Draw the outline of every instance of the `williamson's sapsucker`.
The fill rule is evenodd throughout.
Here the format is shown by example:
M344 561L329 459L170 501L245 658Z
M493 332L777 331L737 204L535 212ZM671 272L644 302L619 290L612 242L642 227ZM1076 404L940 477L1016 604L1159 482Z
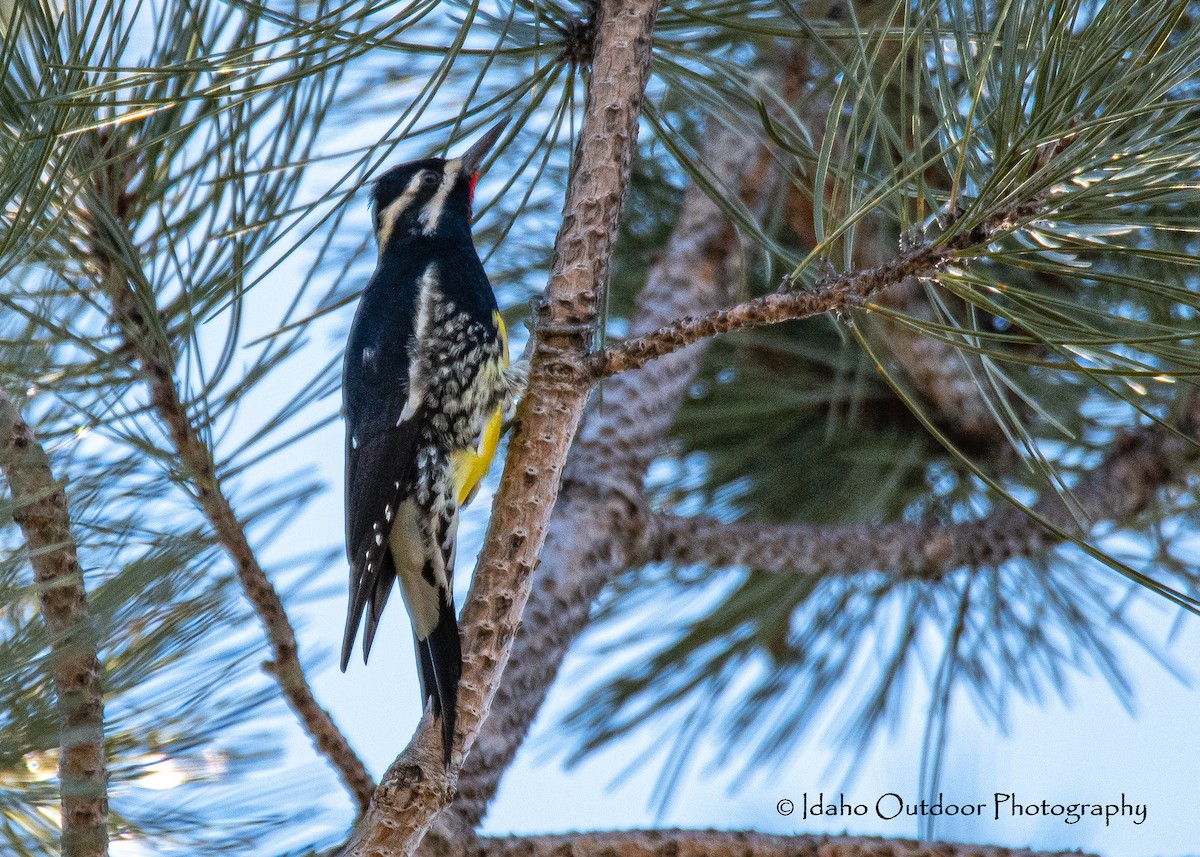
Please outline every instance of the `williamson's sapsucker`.
M347 551L350 563L349 604L341 658L344 672L364 613L363 657L365 661L396 578L413 626L423 699L441 719L446 764L450 761L462 656L452 593L458 511L471 500L495 453L504 416L524 381L520 367L510 365L505 331L489 281L474 247L470 226L473 195L484 156L502 133L502 121L458 159L431 158L400 165L380 176L373 189L373 215L379 255L377 268L362 297L350 333L344 360L343 396L347 431L346 460Z

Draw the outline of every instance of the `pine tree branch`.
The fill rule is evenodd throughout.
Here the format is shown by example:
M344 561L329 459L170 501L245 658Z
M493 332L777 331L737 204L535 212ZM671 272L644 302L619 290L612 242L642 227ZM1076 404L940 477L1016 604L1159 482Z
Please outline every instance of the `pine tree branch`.
M904 523L880 525L823 525L728 522L705 516L653 515L647 527L643 562L667 561L678 565L703 565L711 568L740 567L785 574L846 575L875 571L902 578L936 580L962 568L994 567L1013 558L1039 556L1064 540L1021 510L1005 505L982 519L951 525ZM1190 473L1200 452L1200 410L1184 420L1185 438L1158 424L1122 436L1102 462L1083 474L1071 491L1076 506L1092 524L1107 521L1119 526L1128 524L1152 505L1159 490ZM1075 531L1079 528L1073 512L1056 492L1034 503L1033 511L1064 531Z
M282 600L260 564L216 472L212 451L202 438L175 383L176 357L170 341L157 332L145 313L157 311L150 296L147 311L135 288L141 272L125 270L123 260L138 257L125 214L131 207L129 193L137 169L110 154L111 167L95 172L88 250L100 287L111 303L113 320L121 331L146 381L153 409L166 430L178 456L182 477L192 488L197 504L212 526L216 538L234 564L241 586L264 628L273 657L264 667L275 679L284 698L317 749L329 761L362 814L367 809L376 784L327 711L316 701L299 658L296 636ZM96 150L112 153L116 145L101 139Z
M525 604L558 493L565 459L582 415L591 382L583 366L598 313L598 301L605 288L636 143L638 122L650 65L653 29L659 0L603 0L597 6L591 80L544 305L539 309L528 389L518 409L503 479L494 506L489 531L462 617L464 668L458 694L458 736L450 770L443 767L439 733L426 716L411 744L390 767L346 852L356 857L413 853L436 815L450 803L457 768L470 751L499 684Z
M465 857L1050 857L1054 856L1091 857L1080 852L1048 852L983 845L931 842L886 838L826 835L772 835L743 831L697 830L632 830L558 835L480 838L476 847L466 852Z
M707 353L707 341L615 378L604 385L604 409L590 411L573 448L532 591L501 685L472 754L463 766L457 799L444 817L451 836L467 838L482 820L504 774L524 740L571 644L586 624L593 601L612 576L631 566L644 516L643 487L647 469L670 431L675 415ZM742 248L732 223L700 188L691 186L661 261L651 270L633 321L633 332L652 331L689 312L714 310L733 301L741 282ZM753 209L763 206L774 174L767 151L748 157L754 149L742 135L713 121L705 133L704 158L715 181Z
M68 503L62 482L55 480L48 457L7 393L0 388L0 465L12 491L13 519L21 529L34 571L40 603L50 639L49 665L56 692L61 733L59 763L61 802L61 841L63 857L102 857L108 853L107 823L108 819L107 773L104 737L104 705L97 637L90 618L87 595L70 526Z
M1039 198L1012 205L996 213L972 230L951 231L945 240L924 240L911 249L877 266L826 278L809 291L775 293L701 316L683 318L649 333L614 344L589 356L588 366L595 377L601 378L638 368L653 360L707 338L730 332L861 307L869 297L910 278L921 279L933 278L968 248L986 244L1042 213L1045 201Z

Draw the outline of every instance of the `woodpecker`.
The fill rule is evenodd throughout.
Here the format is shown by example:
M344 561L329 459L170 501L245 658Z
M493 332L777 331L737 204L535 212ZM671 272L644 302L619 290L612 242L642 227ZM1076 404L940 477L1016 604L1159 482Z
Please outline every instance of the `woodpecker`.
M505 415L523 386L523 365L510 366L506 333L492 289L474 246L470 226L474 192L484 158L503 130L507 120L496 125L458 159L431 158L402 164L384 173L373 186L372 205L379 260L357 308L344 356L343 393L346 428L346 540L350 566L348 610L340 666L345 672L364 612L363 657L365 662L396 578L413 627L423 701L441 721L445 763L450 765L462 655L453 599L453 574L459 510L471 501L494 456Z

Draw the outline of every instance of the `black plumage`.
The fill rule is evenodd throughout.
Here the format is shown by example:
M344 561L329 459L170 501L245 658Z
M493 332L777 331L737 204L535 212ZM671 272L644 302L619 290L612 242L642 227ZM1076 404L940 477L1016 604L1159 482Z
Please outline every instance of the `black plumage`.
M413 625L423 697L441 719L446 763L450 761L461 656L452 587L458 510L471 499L494 454L502 417L520 386L521 373L508 365L507 345L494 294L474 247L470 229L471 206L481 161L504 127L502 122L459 159L432 158L400 165L384 174L374 186L373 205L380 260L359 304L345 353L343 388L346 424L346 534L350 571L349 606L341 659L344 671L364 614L363 657L367 658L386 602L397 579Z

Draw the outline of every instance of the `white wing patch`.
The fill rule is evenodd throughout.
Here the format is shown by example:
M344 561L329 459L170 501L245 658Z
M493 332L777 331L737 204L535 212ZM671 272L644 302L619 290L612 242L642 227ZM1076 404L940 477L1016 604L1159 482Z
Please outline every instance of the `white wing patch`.
M417 300L417 314L414 338L414 345L409 355L408 392L404 408L396 425L398 425L412 418L425 397L426 392L420 356L420 349L428 340L433 322L435 294L438 284L438 277L436 263L430 263L421 277Z

